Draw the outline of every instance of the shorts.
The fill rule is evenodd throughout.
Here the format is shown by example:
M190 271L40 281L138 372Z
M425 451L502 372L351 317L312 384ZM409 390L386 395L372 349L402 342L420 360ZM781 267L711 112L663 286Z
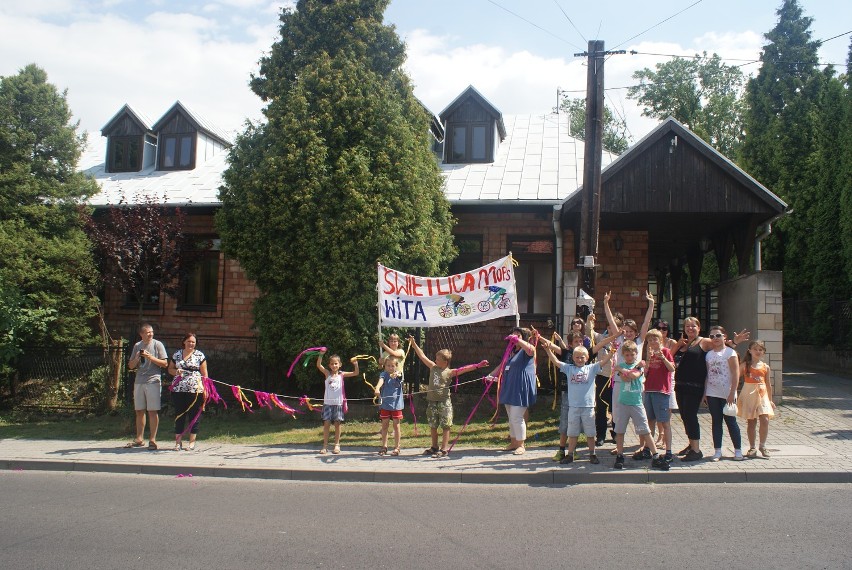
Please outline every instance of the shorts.
M625 434L629 420L633 419L634 429L637 435L642 435L649 434L650 430L645 411L644 406L640 405L626 405L622 404L619 408L619 410L615 417L615 429L616 434Z
M574 407L569 410L564 434L570 437L578 437L581 431L589 437L593 439L596 434L594 407Z
M558 433L561 435L566 435L569 421L569 412L570 408L568 399L567 394L563 391L562 393L560 415Z
M402 410L392 410L380 409L380 419L400 419L404 416Z
M323 405L322 412L322 420L329 422L344 422L344 413L342 405Z
M161 408L161 385L159 381L154 383L134 384L134 407L136 411L159 411Z
M453 409L451 399L441 402L428 402L427 411L427 418L430 428L437 429L437 428L448 429L453 426Z
M645 392L643 395L643 403L648 420L657 422L666 423L670 422L671 418L670 404L671 402L671 395L660 392Z

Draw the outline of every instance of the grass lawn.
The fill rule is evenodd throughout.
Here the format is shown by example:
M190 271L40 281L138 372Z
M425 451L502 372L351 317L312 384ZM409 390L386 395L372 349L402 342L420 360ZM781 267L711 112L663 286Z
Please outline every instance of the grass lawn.
M295 419L282 414L264 411L253 413L216 409L203 415L198 439L223 443L271 445L278 444L318 444L322 438L322 424L319 413L302 414ZM133 411L123 410L115 415L81 415L64 417L6 412L0 412L0 439L121 440L133 437ZM474 447L501 448L507 443L508 431L504 409L493 428L488 421L493 413L493 407L483 405L459 439L457 445ZM554 446L558 444L558 410L551 410L552 397L544 396L530 412L527 443L531 447ZM348 446L378 446L380 425L376 414L376 420L347 420L342 427L342 441ZM402 426L402 438L404 447L427 447L431 444L425 413L419 413L417 419L418 437L414 437L414 427L410 411L406 408ZM158 439L163 441L171 440L173 417L162 416ZM457 435L470 411L456 407L451 440ZM392 431L389 438L392 445Z

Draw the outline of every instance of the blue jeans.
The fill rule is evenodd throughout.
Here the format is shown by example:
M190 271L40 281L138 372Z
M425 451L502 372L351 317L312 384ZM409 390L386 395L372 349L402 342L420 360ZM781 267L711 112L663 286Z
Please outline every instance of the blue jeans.
M730 437L735 450L741 450L741 434L736 417L723 415L723 409L726 403L726 399L709 396L707 398L708 406L712 421L712 433L714 448L720 450L722 446L723 432L722 423L723 419L727 426Z

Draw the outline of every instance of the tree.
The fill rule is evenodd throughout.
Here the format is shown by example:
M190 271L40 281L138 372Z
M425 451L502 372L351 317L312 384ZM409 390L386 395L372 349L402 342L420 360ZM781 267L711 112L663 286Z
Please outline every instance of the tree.
M734 157L742 138L742 125L744 76L738 67L725 65L715 52L709 59L705 51L702 56L693 58L675 58L668 62L656 64L656 72L648 68L637 71L632 76L641 82L628 90L628 97L637 101L643 108L643 116L664 120L670 115L683 124L724 155Z
M749 80L746 92L748 111L745 118L746 135L741 154L742 165L748 172L787 202L794 213L777 224L772 238L766 241L766 267L785 271L785 289L809 296L809 281L807 271L799 271L798 267L807 257L805 238L808 226L806 215L814 185L813 159L816 148L816 111L814 94L819 80L817 52L818 42L812 41L809 29L812 19L803 16L796 0L785 0L778 12L778 23L765 37L769 41L761 55L761 67L756 77Z
M219 195L223 205L216 218L224 252L235 257L261 290L253 309L261 348L267 356L285 362L302 349L320 342L345 355L370 350L377 325L376 261L416 274L439 275L455 255L451 233L452 219L442 189L442 178L430 148L428 117L401 68L406 52L393 27L381 24L388 0L300 0L294 8L281 11L280 38L260 63L260 73L251 80L252 90L266 102L264 122L247 126L230 152L230 163Z
M765 36L769 41L761 54L762 66L756 77L749 81L747 88L750 109L746 122L747 137L742 149L743 163L748 171L787 202L793 212L777 224L774 240L769 240L766 258L771 268L783 269L785 296L814 300L814 314L806 339L815 342L831 342L834 314L831 307L832 297L848 294L850 257L844 250L838 227L843 225L843 211L838 217L838 204L843 202L843 190L849 186L848 172L849 150L841 144L848 139L848 90L836 76L833 68L819 69L817 49L820 43L811 39L810 25L813 19L804 16L796 0L785 0L777 12L779 23Z
M15 343L19 348L28 344L79 344L93 337L89 321L95 314L96 303L90 293L97 276L88 241L77 213L78 203L98 191L96 184L75 170L85 142L85 134L79 136L65 94L48 82L46 72L32 63L15 75L0 78L0 261L0 278L4 291L14 299L10 309L22 318L15 331Z
M191 268L196 260L198 248L184 231L187 216L178 208L168 209L160 204L153 198L145 196L141 198L137 204L129 205L123 199L118 205L111 207L101 216L88 218L86 227L104 271L102 277L105 283L132 297L137 306L138 324L142 323L145 304L158 301L161 294L175 295L179 289L181 279Z
M617 155L623 153L628 147L631 141L627 133L626 121L620 116L616 117L609 108L605 106L604 111L604 120L602 145L604 149ZM585 140L586 99L571 99L564 95L558 109L569 113L571 134L580 139Z

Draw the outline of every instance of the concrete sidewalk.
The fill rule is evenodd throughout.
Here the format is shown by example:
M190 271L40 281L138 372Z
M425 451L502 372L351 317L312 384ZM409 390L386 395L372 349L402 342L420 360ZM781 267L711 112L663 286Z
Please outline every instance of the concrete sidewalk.
M613 470L612 443L599 450L600 465L589 465L587 450L581 450L579 461L562 466L550 460L556 449L530 447L524 456L484 449L456 447L448 458L434 459L422 455L422 449L404 449L399 457L377 457L375 448L346 448L338 455L319 455L317 447L238 445L209 443L200 438L196 451L124 449L120 441L0 440L0 470L43 470L154 474L174 476L238 477L322 481L558 484L562 485L584 483L767 482L852 483L852 380L803 370L795 370L784 373L785 398L776 418L770 422L768 446L772 457L735 461L726 431L723 461L715 463L707 459L689 464L675 459L667 473L650 469L650 461L633 461L628 454L624 471ZM707 457L712 454L709 413L701 413L702 447ZM680 418L673 418L674 451L687 445ZM744 422L740 422L743 433L743 449L748 447ZM635 444L637 438L629 433L626 441Z

